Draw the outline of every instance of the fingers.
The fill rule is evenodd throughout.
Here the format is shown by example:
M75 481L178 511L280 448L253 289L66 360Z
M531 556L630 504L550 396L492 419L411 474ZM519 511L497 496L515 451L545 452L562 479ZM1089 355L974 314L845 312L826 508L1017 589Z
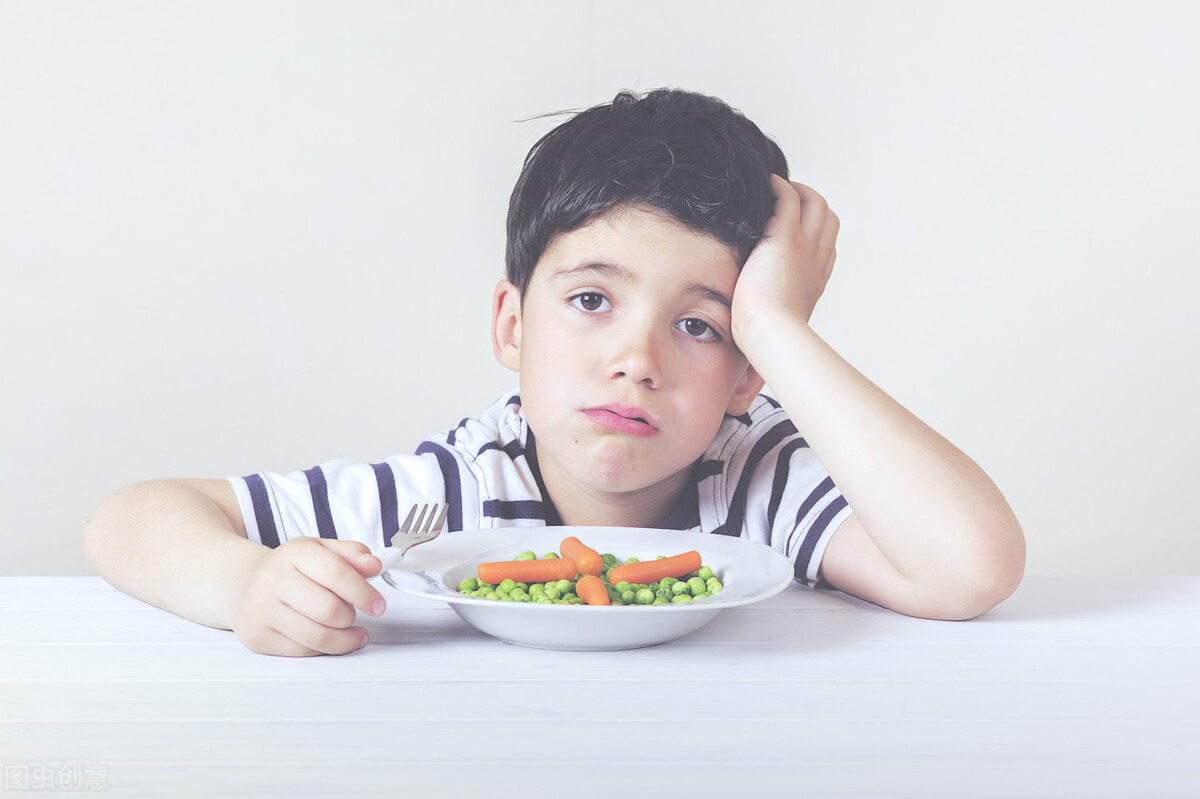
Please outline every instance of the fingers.
M355 607L371 616L379 616L385 611L386 604L382 594L367 582L359 571L350 565L349 559L365 557L376 562L374 571L378 572L378 560L370 556L367 548L360 543L320 539L307 539L319 545L304 547L292 561L296 571L308 580L291 581L281 599L289 606L304 616L322 625L338 628L348 627L355 620Z
M832 253L840 225L840 219L829 207L824 197L810 187L798 182L790 182L778 175L772 175L771 180L776 199L775 210L764 231L764 237L771 238L792 230L792 236L797 236L814 244L817 253Z
M327 539L314 539L324 546L340 556L364 578L376 577L382 571L382 562L372 554L367 546L359 542Z
M246 647L259 654L292 657L348 654L368 644L368 634L364 627L334 628L321 625L285 607L276 618L274 627L262 627L248 632L238 631L238 638Z
M801 202L796 186L801 185L791 183L777 174L771 174L771 181L776 200L773 213L766 225L764 231L764 238L772 238L787 228L800 218Z
M254 651L280 655L345 654L366 644L366 629L355 625L356 608L371 616L382 615L386 606L383 596L364 579L379 572L380 563L362 543L306 538L290 541L272 551L247 588L241 623L235 629L243 643Z
M386 609L382 594L365 580L365 576L373 576L378 573L381 565L378 559L371 555L368 548L358 542L311 538L305 540L318 544L319 548L308 546L294 562L297 569L315 583L326 588L351 605L372 616L379 616ZM360 567L370 571L369 575L362 574ZM339 557L329 557L330 553Z
M310 656L320 654L340 655L352 652L366 645L368 641L368 634L365 628L358 626L341 627L325 625L304 614L286 606L282 606L276 616L268 639L272 648L269 653L296 656Z
M804 234L819 240L830 234L835 238L841 222L830 209L824 197L810 187L795 181L789 182L777 175L772 175L772 182L777 198L776 212L793 212L799 216L801 230ZM779 207L782 200L783 208Z
M789 181L778 175L771 175L771 184L776 200L773 214L766 224L763 235L743 267L735 292L734 313L740 319L753 314L753 309L774 306L808 321L830 278L836 256L836 241L841 222L821 195L807 185Z

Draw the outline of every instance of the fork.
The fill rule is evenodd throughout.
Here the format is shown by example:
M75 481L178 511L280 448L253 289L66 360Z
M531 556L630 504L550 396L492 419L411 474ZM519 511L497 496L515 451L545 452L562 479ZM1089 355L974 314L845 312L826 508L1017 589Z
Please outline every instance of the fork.
M438 514L438 504L434 502L432 506L415 504L392 538L390 546L376 554L382 562L381 573L386 572L397 564L408 550L416 546L433 540L440 535L448 510L448 505L442 507ZM420 516L416 515L420 508Z

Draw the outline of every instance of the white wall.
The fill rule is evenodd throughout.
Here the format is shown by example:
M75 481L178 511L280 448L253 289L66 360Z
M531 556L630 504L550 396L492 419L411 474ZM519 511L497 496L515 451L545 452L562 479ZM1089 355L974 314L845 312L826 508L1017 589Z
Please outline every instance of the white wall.
M1200 574L1198 341L1200 25L1190 3L1043 3L607 2L580 3L0 2L0 483L0 574L87 574L77 535L90 510L110 491L134 479L302 468L338 456L377 460L477 411L515 380L492 361L488 336L489 293L502 272L504 207L525 150L552 122L522 118L608 100L618 89L676 85L723 96L781 142L798 178L824 192L843 220L838 268L814 325L857 366L977 459L1005 490L1027 530L1030 573Z

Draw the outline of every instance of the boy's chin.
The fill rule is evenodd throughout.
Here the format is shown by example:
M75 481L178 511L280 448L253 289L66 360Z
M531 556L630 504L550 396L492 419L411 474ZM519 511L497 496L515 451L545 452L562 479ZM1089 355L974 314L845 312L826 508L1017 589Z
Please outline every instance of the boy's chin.
M668 465L648 464L645 458L626 453L620 454L606 453L597 455L580 464L579 476L592 490L609 494L630 496L658 489L671 490L672 484L677 483L686 477L687 468L677 470Z

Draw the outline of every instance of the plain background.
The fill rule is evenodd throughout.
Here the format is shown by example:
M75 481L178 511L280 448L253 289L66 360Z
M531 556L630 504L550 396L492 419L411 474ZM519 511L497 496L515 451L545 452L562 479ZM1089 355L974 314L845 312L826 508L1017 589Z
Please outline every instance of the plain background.
M785 148L796 178L820 190L842 218L838 265L813 326L851 362L982 464L1005 492L1027 531L1030 574L1200 574L1198 381L1200 272L1200 26L1192 3L686 2L7 2L0 0L0 471L0 574L90 574L77 543L85 518L109 491L138 479L297 470L338 456L375 461L478 412L516 380L493 361L488 330L491 291L502 272L506 200L527 148L556 121L533 116L608 101L618 90L678 86L717 95L744 111Z

